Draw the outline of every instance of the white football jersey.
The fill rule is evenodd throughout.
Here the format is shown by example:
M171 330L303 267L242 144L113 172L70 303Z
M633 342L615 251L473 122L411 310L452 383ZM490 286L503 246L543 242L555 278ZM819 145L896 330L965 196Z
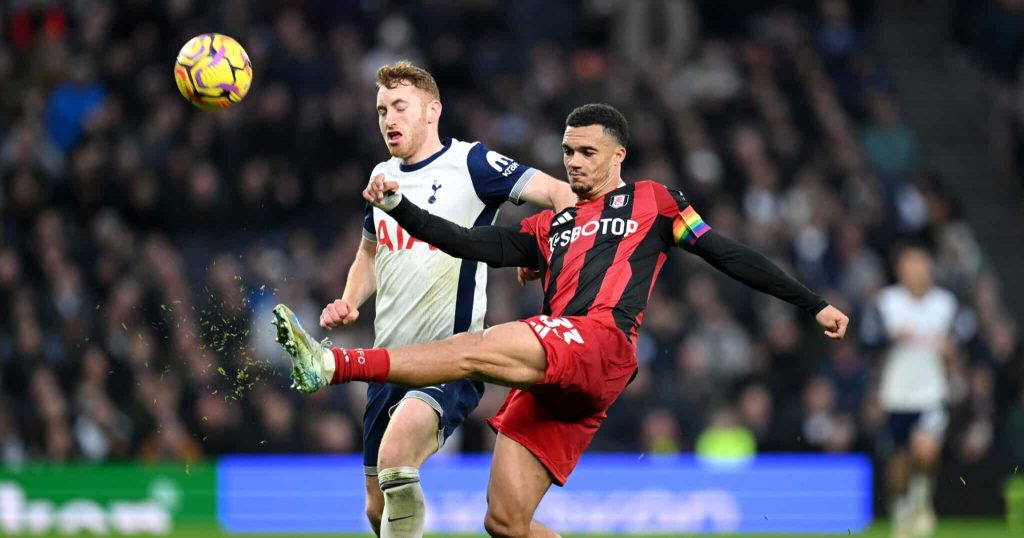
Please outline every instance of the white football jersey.
M888 411L899 412L912 412L923 411L941 406L947 397L948 387L946 371L941 350L946 340L951 334L958 307L956 297L945 289L934 287L922 297L914 297L901 285L892 285L882 290L878 296L877 305L884 331L893 341L886 353L882 373L879 397L883 408ZM902 341L896 337L902 333L908 333L909 337Z
M375 347L385 347L443 339L459 332L481 330L486 309L486 265L476 262L456 259L409 235L387 213L368 205L364 221L363 237L377 243ZM507 200L520 204L520 195L536 171L487 148L482 144L445 139L443 149L419 163L407 165L397 158L380 163L373 170L371 177L381 173L400 184L400 192L412 202L431 213L467 228L493 224L500 205Z

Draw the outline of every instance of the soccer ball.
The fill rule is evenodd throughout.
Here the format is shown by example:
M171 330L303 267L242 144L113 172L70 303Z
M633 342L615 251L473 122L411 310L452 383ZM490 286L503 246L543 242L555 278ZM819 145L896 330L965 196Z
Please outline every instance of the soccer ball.
M247 95L252 79L252 69L247 53L237 41L228 36L215 33L200 34L189 40L179 52L174 69L176 83L180 93L195 106L202 109L227 108L239 102Z

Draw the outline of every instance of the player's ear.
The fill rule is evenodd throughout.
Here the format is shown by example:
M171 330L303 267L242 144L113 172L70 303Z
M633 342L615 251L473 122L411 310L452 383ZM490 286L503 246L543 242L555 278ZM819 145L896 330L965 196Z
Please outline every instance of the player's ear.
M441 102L435 99L429 102L427 106L427 122L433 124L438 123L441 114L442 106Z
M615 164L621 164L624 160L626 156L627 152L626 148L620 145L615 148L613 157Z

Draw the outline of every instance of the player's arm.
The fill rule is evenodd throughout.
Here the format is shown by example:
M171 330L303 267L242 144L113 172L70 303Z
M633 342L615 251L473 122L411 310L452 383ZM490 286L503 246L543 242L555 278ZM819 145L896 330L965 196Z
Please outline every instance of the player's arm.
M779 267L760 252L713 230L709 230L692 244L683 244L684 249L699 256L720 271L754 289L774 296L790 303L811 314L815 315L828 306L827 302L787 274Z
M559 180L532 167L521 164L510 158L491 150L482 143L476 142L468 152L466 164L475 192L480 200L487 204L500 204L508 201L518 205L525 201L544 208L550 208L559 211L576 203L577 199L567 182Z
M377 244L364 238L361 241L354 260L348 273L342 299L355 308L360 306L376 292L375 266L375 260L377 249Z
M567 207L575 205L578 200L567 182L559 180L542 172L536 171L521 192L520 199L541 207L553 209L556 213Z
M378 197L369 186L363 194L367 201L387 212L411 235L434 246L453 257L483 262L496 267L518 266L536 268L539 264L539 252L534 235L513 228L501 226L481 226L466 228L429 213L395 192L398 187L396 183L386 182L385 187L390 193Z
M754 289L791 303L812 315L830 338L843 338L849 321L846 316L786 273L760 252L718 233L710 228L679 191L658 187L662 190L656 191L660 213L671 219L671 230L672 242L690 252L699 256L720 271Z
M509 201L518 205L525 201L540 207L553 209L556 213L567 207L573 206L578 200L567 182L559 180L534 168L522 165L496 152L491 151L482 143L477 142L471 149L467 157L467 167L476 193L480 200L488 204L499 204ZM539 272L526 267L518 267L517 277L520 284L525 285L526 281L539 278Z
M813 315L822 327L826 329L826 335L832 338L842 338L845 334L848 318L784 271L760 252L713 230L709 229L691 243L682 243L684 249L699 256L718 270L754 289L788 302Z
M375 261L377 249L376 238L372 224L372 208L367 206L363 235L354 260L350 267L342 297L328 304L322 311L320 318L320 326L325 329L331 329L338 326L348 325L357 322L359 315L359 307L376 292Z

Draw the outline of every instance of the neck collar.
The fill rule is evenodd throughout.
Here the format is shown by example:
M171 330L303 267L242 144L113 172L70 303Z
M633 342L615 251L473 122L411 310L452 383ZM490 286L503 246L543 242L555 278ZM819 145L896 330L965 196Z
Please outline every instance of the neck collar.
M432 155L418 162L410 164L402 163L398 164L402 172L412 172L423 168L444 154L451 146L453 138L447 137L442 140L443 147Z

